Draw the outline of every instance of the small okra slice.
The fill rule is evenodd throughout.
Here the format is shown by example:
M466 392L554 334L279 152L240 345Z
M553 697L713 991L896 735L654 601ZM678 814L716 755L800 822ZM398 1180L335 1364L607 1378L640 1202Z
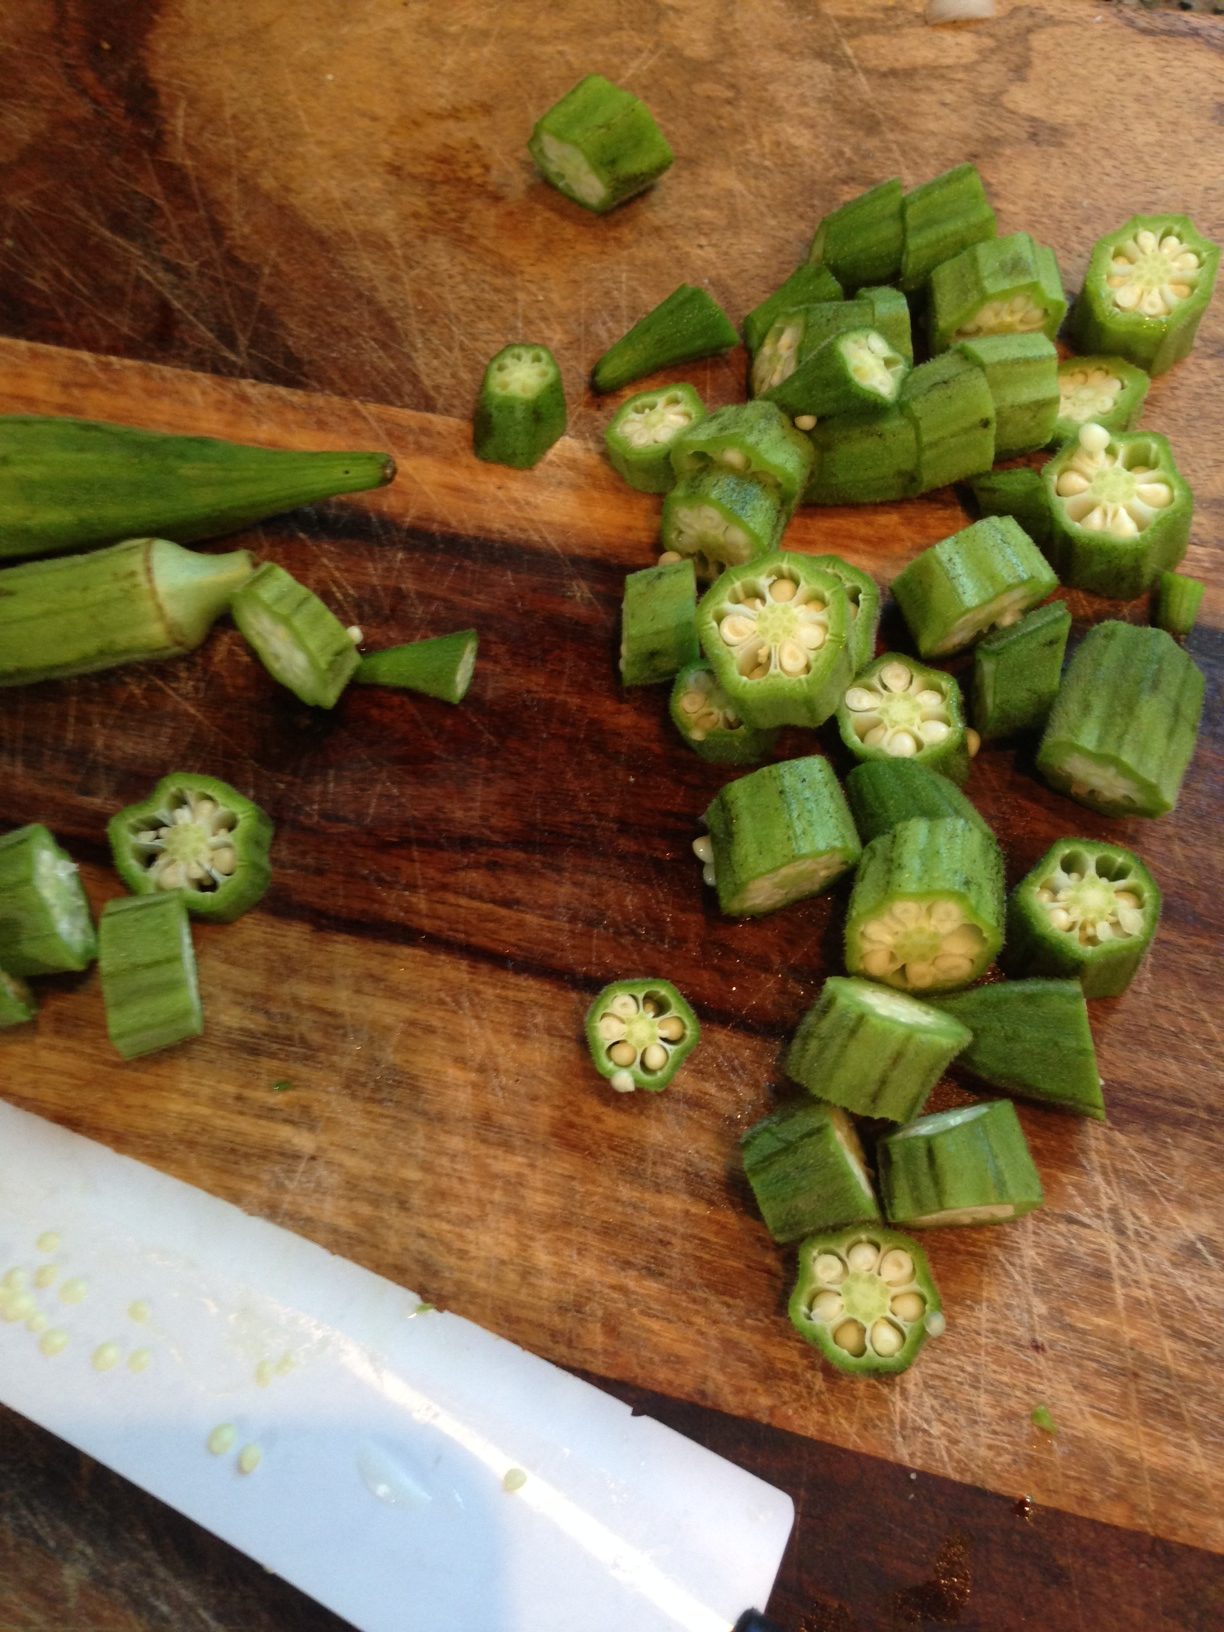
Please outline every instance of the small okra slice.
M203 1018L190 924L182 893L122 897L106 903L99 920L99 967L109 1040L125 1060L169 1048L203 1032Z
M1039 471L1026 467L994 471L975 478L969 484L980 516L1012 516L1027 534L1044 552L1051 528L1051 511L1049 495Z
M806 262L799 266L780 286L745 317L742 326L745 345L752 354L757 352L774 322L787 311L814 303L837 302L843 299L843 287L829 269L822 264Z
M858 760L913 759L961 785L968 777L970 756L960 688L953 676L896 653L884 653L856 675L843 694L837 710L837 723L844 744Z
M844 928L847 970L899 989L923 993L967 987L983 973L1002 946L1004 913L1003 865L997 842L982 825L962 820L913 818L870 842L862 852Z
M1155 626L1163 630L1179 641L1185 641L1194 627L1205 591L1204 583L1196 579L1173 572L1163 572L1157 581L1152 615Z
M753 1126L739 1141L744 1170L765 1224L776 1242L794 1242L814 1231L881 1218L860 1141L849 1117L839 1108L808 1098L786 1107Z
M235 593L230 604L233 619L270 676L309 706L332 709L360 663L352 635L319 598L278 565L265 562Z
M1194 750L1204 694L1204 676L1192 659L1165 631L1108 620L1094 627L1084 637L1068 664L1037 753L1037 771L1053 788L1106 815L1156 817L1174 808L1182 779Z
M598 74L584 77L536 123L527 147L544 178L571 200L596 213L604 213L650 187L671 165L675 157L646 104Z
M1081 352L1117 355L1156 377L1188 354L1212 293L1220 259L1220 248L1202 237L1185 215L1135 216L1095 244L1081 291L1074 305L1069 326L1070 338Z
M944 657L965 649L992 628L1017 623L1023 614L1059 587L1056 575L1042 554L1013 517L985 517L921 552L893 579L892 590L920 653L925 657Z
M940 352L959 342L989 335L1041 334L1052 341L1066 314L1067 303L1054 251L1035 243L1027 232L1016 233L976 243L932 269L929 285L929 337L932 354Z
M1162 571L1177 568L1188 546L1193 512L1193 495L1177 468L1167 438L1152 432L1111 432L1091 421L1042 468L1050 512L1050 533L1044 548L1063 583L1118 599L1132 599L1148 590Z
M663 501L660 536L663 548L694 559L704 578L713 577L725 566L739 564L777 548L788 518L777 488L714 466L679 479Z
M1045 447L1050 441L1059 409L1058 355L1055 345L1042 334L996 334L957 343L960 354L984 369L995 409L995 458L1001 460Z
M909 365L880 332L866 326L835 335L819 346L792 374L765 395L793 415L812 414L822 417L881 411L895 404Z
M1059 446L1078 437L1080 427L1089 422L1101 425L1111 432L1133 430L1138 422L1150 384L1150 375L1120 357L1112 356L1068 357L1058 365L1059 409L1049 441L1051 446Z
M881 598L878 585L868 573L836 555L811 557L812 565L832 574L841 582L848 600L851 617L848 653L852 670L856 672L870 661L874 655L881 610Z
M609 460L615 470L636 490L649 493L667 493L675 483L675 475L670 458L671 446L677 436L705 417L705 409L695 388L685 383L676 383L656 390L639 393L629 399L617 410L605 431L605 444Z
M784 725L820 726L834 712L850 673L848 649L851 622L848 599L839 579L797 554L779 551L726 570L703 595L697 609L697 630L701 645L722 687L742 717L761 730Z
M189 773L173 773L159 781L148 798L117 813L108 824L107 833L116 869L132 895L179 892L190 914L212 921L231 922L256 904L263 896L271 880L269 850L274 830L271 821L257 804L217 778Z
M700 660L685 667L676 677L670 700L670 717L683 739L702 758L714 763L743 765L757 763L771 752L777 735L776 731L762 731L748 725L738 713L706 662Z
M870 326L883 334L893 348L912 366L914 357L911 318L907 299L900 290L889 286L861 288L856 299L871 306L872 315Z
M1042 1205L1045 1196L1015 1109L1010 1100L995 1100L925 1116L881 1140L877 1148L881 1193L888 1221L910 1229L999 1223L1022 1216Z
M983 473L991 468L995 455L995 414L993 398L984 370L957 352L947 352L913 369L904 381L899 398L900 411L913 423L917 447L915 491L920 493Z
M903 189L900 179L891 177L823 216L810 245L809 261L827 266L849 293L864 285L893 283L901 272L903 241Z
M473 421L473 452L483 461L521 469L533 468L565 432L567 417L561 374L550 351L542 345L516 342L502 349L490 360L484 372Z
M974 648L973 725L984 742L1043 727L1058 691L1071 618L1064 602L1052 602L1031 611L1015 623L994 630Z
M34 1020L37 1009L37 1004L28 986L23 980L0 969L0 1031Z
M616 981L602 989L588 1010L584 1027L595 1069L620 1093L640 1088L655 1092L666 1088L699 1039L699 1023L691 1007L673 984L661 979L635 979Z
M880 1225L857 1224L835 1232L821 1232L807 1237L798 1248L798 1277L787 1308L793 1326L837 1369L850 1374L894 1374L908 1369L928 1336L937 1337L946 1329L941 1300L923 1248L908 1236Z
M788 1075L815 1095L857 1115L905 1123L920 1113L933 1087L951 1062L970 1041L970 1032L963 1023L910 996L859 978L829 977L816 1003L806 1012L789 1046L784 1065Z
M97 939L89 907L76 865L43 824L30 824L0 836L0 965L10 976L25 977L81 970L93 962L97 952Z
M936 267L978 242L995 238L996 221L977 168L966 162L905 193L902 206L903 245L899 281L902 290L915 291L925 285Z
M1077 979L1086 998L1119 996L1129 985L1155 935L1161 911L1161 891L1136 853L1122 847L1074 837L1059 840L1013 890L1007 908L1007 967L1019 974Z
M849 771L845 785L847 797L862 842L866 845L882 834L890 832L902 822L920 817L931 819L956 818L976 823L990 833L989 825L966 796L950 779L917 760L886 757L862 762Z
M813 469L802 502L826 506L885 502L909 497L918 491L918 450L915 429L911 419L897 408L868 416L847 416L820 421L810 433L814 456Z
M608 393L651 373L728 350L739 342L738 332L718 303L704 290L684 283L638 321L599 358L592 371L592 385L597 392Z
M693 850L703 865L703 879L717 890L720 910L729 916L762 915L823 891L858 861L861 846L835 772L827 759L814 755L772 764L735 780L723 787L702 816L709 832L694 842Z
M682 667L698 659L699 649L695 625L696 583L693 561L685 560L645 569L626 576L621 618L620 674L623 685L651 684L672 679Z
M382 686L409 690L453 704L461 702L471 683L478 651L477 630L468 629L412 642L361 656L354 678L354 684Z
M808 439L773 402L755 401L744 404L732 404L715 411L689 430L680 434L672 446L672 463L678 477L684 478L717 467L775 489L787 518L794 512L812 469L813 451Z
M809 360L828 340L851 330L870 327L872 310L866 301L819 301L784 311L771 326L754 356L750 379L752 394L756 399L767 395L790 413L807 413L803 388Z

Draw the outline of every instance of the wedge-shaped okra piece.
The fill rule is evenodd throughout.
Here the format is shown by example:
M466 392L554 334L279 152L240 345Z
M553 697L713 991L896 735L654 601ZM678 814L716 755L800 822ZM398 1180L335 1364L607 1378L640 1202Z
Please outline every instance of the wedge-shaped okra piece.
M787 1308L793 1325L836 1369L853 1374L897 1373L909 1368L927 1337L938 1337L946 1328L941 1302L923 1247L909 1237L879 1225L863 1224L807 1237L798 1248L798 1277Z
M595 391L608 393L656 371L723 352L739 342L739 335L720 305L704 290L683 283L628 330L595 364L591 378Z
M1004 901L1002 860L996 840L979 824L961 820L916 818L902 823L865 846L856 876L844 931L847 970L904 990L924 992L964 988L980 977L998 952L1003 941Z
M920 817L930 819L955 818L977 824L989 833L989 826L978 810L951 780L914 759L886 758L866 761L855 766L846 777L845 791L863 845L907 821Z
M269 853L274 828L261 807L219 779L191 773L174 773L160 780L147 799L120 811L108 822L108 837L116 869L131 894L179 893L191 914L211 921L231 922L260 901L271 880Z
M623 685L651 684L672 679L680 669L699 658L699 649L695 624L696 584L694 567L691 559L640 570L626 576L621 618L620 674Z
M978 242L932 269L929 285L929 339L932 353L942 352L958 342L990 335L1041 334L1052 341L1067 313L1067 303L1054 251L1035 243L1027 232Z
M1163 630L1111 621L1093 627L1072 654L1037 753L1037 770L1052 787L1107 815L1158 816L1175 807L1184 772L1194 751L1204 695L1204 676L1190 656Z
M1118 996L1127 988L1155 935L1161 909L1161 892L1140 858L1128 849L1087 839L1069 838L1058 841L1014 889L1008 903L1006 967L1020 974L1078 979L1086 998Z
M789 516L777 487L713 466L678 480L663 501L661 525L662 548L693 559L702 578L711 579L726 566L742 563L778 547Z
M1050 534L1043 547L1064 583L1119 599L1132 599L1150 588L1162 571L1175 569L1188 547L1193 511L1193 493L1178 471L1167 438L1152 432L1112 433L1090 422L1042 468L1050 512Z
M651 493L667 493L676 480L670 457L671 447L676 437L705 417L705 408L693 386L681 382L632 396L617 410L605 431L605 446L611 466L636 490Z
M1044 551L1050 535L1051 525L1051 508L1049 494L1039 471L1027 467L994 471L974 478L969 485L981 517L1010 515L1017 521L1027 535Z
M757 763L768 756L773 748L777 733L771 730L758 730L744 721L715 677L711 666L704 660L685 666L676 677L670 700L670 716L681 736L700 757L715 763L743 765Z
M798 1240L816 1230L865 1221L879 1221L881 1217L858 1136L844 1110L808 1099L788 1106L755 1125L741 1138L741 1152L745 1173L766 1226L775 1240L786 1243Z
M540 344L516 343L506 346L491 359L484 372L473 421L473 451L480 460L520 469L533 468L565 432L567 416L561 374L550 351Z
M818 226L810 247L809 259L829 267L849 294L863 285L893 283L901 272L903 245L903 189L899 178L891 178L826 214Z
M703 595L697 610L697 633L720 684L742 717L762 730L784 725L820 726L835 710L850 673L849 650L851 617L846 593L839 578L815 566L805 556L779 551L726 570Z
M861 846L836 775L827 758L812 755L773 764L732 781L720 791L702 816L708 832L694 842L693 850L702 864L705 881L716 888L721 911L730 916L760 915L822 892L858 861Z
M852 670L856 672L870 661L874 655L880 617L881 601L879 587L869 574L835 554L811 557L812 565L830 573L840 581L846 593L851 615L851 627L848 645L848 653Z
M966 1025L913 998L861 978L829 977L817 1001L804 1016L788 1050L784 1066L789 1076L820 1098L859 1115L905 1123L920 1113L930 1092L954 1057L971 1041Z
M1095 423L1112 432L1132 430L1137 424L1150 386L1150 375L1117 356L1068 357L1058 365L1059 410L1049 441L1051 446L1059 446L1078 437L1079 430L1085 423Z
M967 1027L973 1036L956 1059L958 1068L985 1082L1022 1097L1104 1121L1105 1115L1102 1088L1083 990L1075 979L1026 979L981 985L968 991L932 1000L935 1006Z
M100 916L98 959L109 1040L124 1059L131 1059L168 1048L202 1033L203 1017L190 924L183 896L178 893L124 897L107 903Z
M994 630L974 648L973 725L983 741L996 740L1043 727L1057 693L1072 618L1064 602L1052 602L1031 611L1014 624Z
M97 951L97 940L89 906L76 865L43 824L30 824L0 836L0 965L10 976L25 977L81 970L93 962Z
M865 327L848 330L825 341L789 376L765 395L791 414L825 417L883 411L896 403L909 364L876 329Z
M468 629L441 636L427 638L362 656L353 678L354 684L382 686L409 690L454 704L461 702L471 684L478 650L477 630Z
M871 327L879 331L896 351L912 366L914 357L911 318L907 299L900 290L887 286L861 288L857 296L858 302L865 302L872 308Z
M810 433L815 460L802 502L821 505L846 505L892 501L908 497L918 492L918 444L913 420L897 408L878 414L829 419L819 422Z
M786 312L809 304L841 301L844 292L840 283L826 266L808 262L798 267L783 284L743 318L742 326L745 345L752 354L757 352L774 322Z
M999 1223L1022 1216L1043 1204L1043 1190L1012 1101L998 1100L927 1115L881 1140L877 1148L881 1193L888 1221L911 1229Z
M1171 572L1163 572L1158 579L1154 596L1153 623L1179 641L1184 641L1194 628L1205 589L1204 583L1194 578Z
M616 1091L627 1092L639 1088L657 1092L666 1088L699 1039L700 1026L693 1010L674 985L662 979L634 979L615 982L601 990L589 1009L584 1026L594 1066Z
M985 371L957 352L943 354L913 369L904 381L899 398L900 411L913 423L917 447L915 491L922 492L989 471L995 456L995 410Z
M650 187L671 165L675 156L648 109L641 101L598 74L584 77L536 123L527 147L544 178L571 200L596 213L603 213Z
M765 487L776 489L787 517L793 514L810 474L814 457L810 441L775 404L763 400L742 404L733 404L715 411L691 429L680 434L672 446L671 458L678 478L689 477L716 466L738 476L748 476Z
M1157 376L1188 354L1213 291L1221 250L1200 235L1185 215L1133 216L1123 226L1099 240L1093 249L1082 289L1072 311L1068 332L1074 344L1083 353L1115 354Z
M942 671L930 669L911 658L886 652L857 674L844 693L837 710L837 724L844 744L860 760L913 759L959 784L968 778L970 756L960 689L954 677Z
M984 518L921 552L893 579L892 590L920 653L925 657L946 657L969 646L993 627L1004 627L1019 620L1025 611L1047 597L1058 587L1058 580L1044 556L1013 518L996 516Z
M1058 356L1054 344L1042 334L998 334L958 342L956 348L960 354L984 369L995 409L995 458L1001 460L1044 447L1049 443L1059 410Z
M841 334L871 326L872 309L866 301L820 301L784 312L771 326L754 356L750 380L753 397L767 396L790 414L806 414L805 389L811 359L829 340Z
M0 969L0 1031L34 1020L38 1005L29 988L23 980ZM878 1217L878 1211L870 1216Z
M978 242L995 237L997 223L976 167L966 162L910 190L904 197L902 212L903 236L900 287L909 292L924 286L936 267Z
M277 564L265 563L235 593L231 602L232 617L270 676L309 706L332 709L360 663L352 635L320 599Z

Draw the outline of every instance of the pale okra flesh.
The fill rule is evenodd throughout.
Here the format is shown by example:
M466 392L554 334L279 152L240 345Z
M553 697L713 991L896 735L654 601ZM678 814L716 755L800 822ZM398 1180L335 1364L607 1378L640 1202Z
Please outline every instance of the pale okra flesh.
M808 439L773 402L755 401L744 404L732 404L715 411L689 430L680 434L672 445L672 463L678 477L687 477L715 466L775 488L788 519L800 500L812 469L813 449Z
M596 213L604 213L649 188L673 162L674 155L646 104L598 74L584 77L536 123L527 147L544 178L571 200Z
M890 1222L909 1229L994 1224L1018 1218L1041 1205L1045 1196L1013 1104L1008 1100L997 1100L937 1113L918 1120L881 1140L877 1148L880 1184L885 1213Z
M844 294L841 284L826 266L805 262L793 272L779 288L772 293L744 318L742 327L745 345L751 354L757 352L774 322L787 311L808 304L842 300Z
M360 664L352 634L319 598L278 565L266 562L233 594L231 613L243 636L272 678L309 706L332 709Z
M697 659L699 652L695 623L696 581L693 561L684 559L641 570L626 576L621 617L620 674L623 685L653 684L672 679L681 668Z
M790 375L763 394L793 415L814 415L821 418L848 414L878 412L895 404L910 364L878 330L867 326L849 329L824 341Z
M992 471L975 478L969 484L980 517L1010 516L1016 520L1028 536L1045 552L1052 524L1050 498L1040 472L1027 466Z
M739 564L778 547L788 518L777 488L719 467L711 467L678 480L663 501L661 524L662 548L693 559L696 571L706 582L727 566Z
M753 1127L741 1138L741 1154L745 1172L765 1224L776 1242L794 1242L814 1231L854 1223L881 1219L862 1146L850 1118L839 1108L808 1098L779 1110Z
M599 993L589 1008L584 1026L594 1066L617 1092L630 1092L639 1088L654 1092L665 1089L699 1039L700 1027L693 1010L674 985L662 979L636 979L613 982Z
M1027 233L1021 232L976 243L932 270L929 287L929 332L932 353L938 353L961 341L996 335L1039 333L1052 340L1066 314L1067 304L1056 259L1048 247L1035 244Z
M1059 689L1062 666L1072 617L1064 602L1052 602L1031 610L1017 622L995 630L974 648L973 725L984 742L998 739L1042 728Z
M961 785L968 777L970 757L962 697L955 677L898 654L885 652L854 677L844 693L837 709L837 723L843 743L860 760L903 759L916 761Z
M1112 432L1133 430L1137 424L1150 386L1150 376L1144 371L1116 355L1065 358L1058 366L1059 403L1057 416L1050 438L1050 445L1059 446L1078 437L1079 430L1086 423L1097 423Z
M610 464L635 490L652 493L667 493L676 480L670 457L671 446L677 436L705 417L705 408L693 387L682 381L656 390L638 393L620 406L605 430L605 445Z
M937 1337L946 1329L941 1300L922 1246L907 1236L879 1225L863 1224L832 1233L824 1232L807 1237L798 1248L798 1277L787 1308L793 1326L837 1369L852 1374L896 1374L908 1368L928 1336Z
M754 764L767 757L772 750L777 732L762 731L748 725L718 682L710 665L704 661L697 661L683 668L676 677L669 704L670 717L684 741L702 758L714 763L743 765Z
M29 824L0 837L0 966L12 977L26 977L82 970L92 963L97 953L97 940L89 905L76 865L43 824Z
M567 413L560 371L548 347L530 343L512 343L501 350L489 361L482 380L473 422L473 451L480 460L513 468L532 469L565 432Z
M809 303L783 312L770 327L753 357L750 381L753 398L768 398L792 415L809 411L804 405L803 387L808 363L829 340L843 333L871 327L872 309L866 302L834 300ZM792 398L787 388L793 383L799 394Z
M893 579L892 590L922 657L946 657L969 646L992 628L1017 623L1024 613L1058 588L1057 578L1043 555L1012 517L986 517L921 552Z

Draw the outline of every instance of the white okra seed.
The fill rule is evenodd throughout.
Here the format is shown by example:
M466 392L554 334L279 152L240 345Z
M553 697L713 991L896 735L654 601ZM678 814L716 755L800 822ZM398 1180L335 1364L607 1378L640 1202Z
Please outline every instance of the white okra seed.
M869 1241L864 1240L855 1243L849 1250L847 1254L847 1260L852 1270L865 1273L875 1268L879 1257L878 1249Z
M888 1320L881 1318L874 1323L871 1329L871 1345L880 1356L890 1357L899 1352L904 1342L904 1335Z
M704 864L712 864L714 857L712 838L708 834L698 837L692 844L692 850L697 859Z

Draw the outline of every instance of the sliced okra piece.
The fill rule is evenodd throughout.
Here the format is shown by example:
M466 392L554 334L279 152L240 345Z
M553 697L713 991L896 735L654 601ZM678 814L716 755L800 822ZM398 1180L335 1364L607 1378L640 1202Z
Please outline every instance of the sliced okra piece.
M658 978L614 981L599 993L588 1011L585 1024L586 1035L595 1069L620 1093L640 1088L654 1092L666 1088L698 1041L700 1029L695 1013L674 985Z
M900 290L889 286L860 288L856 298L872 307L871 327L883 334L893 348L912 366L914 358L911 318L907 299Z
M883 758L865 761L855 766L846 777L846 794L862 841L865 845L906 821L920 817L931 819L956 818L975 823L989 833L990 829L978 810L951 780L914 759Z
M1110 621L1092 627L1073 654L1050 713L1037 755L1037 770L1052 787L1107 815L1158 816L1175 807L1184 772L1194 751L1204 695L1204 676L1189 655L1163 630Z
M937 1337L946 1329L941 1301L923 1247L898 1231L863 1223L833 1233L823 1232L807 1237L798 1248L798 1278L787 1307L792 1324L835 1368L850 1374L900 1373L909 1367L928 1336Z
M742 563L777 548L789 518L776 486L764 484L721 467L712 466L678 480L662 502L661 537L663 548L692 559L705 579L714 578L723 567Z
M275 829L262 808L219 779L190 773L174 773L160 780L146 800L121 810L108 822L108 837L116 870L133 896L173 891L181 895L190 914L212 921L231 922L260 901L272 879L268 853Z
M777 733L771 730L761 731L745 722L717 680L710 665L703 660L687 666L677 675L670 698L670 716L681 736L700 757L714 763L743 765L754 764L767 757L773 748Z
M902 208L903 242L899 286L911 292L924 286L937 266L977 243L995 237L997 223L976 167L966 162L905 193Z
M827 266L849 293L863 285L893 283L901 272L903 245L903 188L899 178L890 178L825 215L817 229L810 247L809 260Z
M762 1120L741 1138L741 1154L745 1172L765 1224L776 1242L795 1242L814 1231L881 1218L860 1140L848 1116L839 1108L807 1098Z
M1220 260L1220 248L1201 237L1185 215L1135 216L1095 244L1081 291L1074 305L1069 326L1070 339L1082 353L1116 354L1156 377L1190 352L1202 316L1210 301Z
M674 156L646 104L598 74L584 77L536 123L527 147L544 178L571 200L596 213L603 213L650 187L671 166Z
M24 981L0 968L0 1030L8 1029L33 1020L37 1009L37 1004L29 988Z
M477 657L478 636L474 628L440 636L427 638L362 656L354 676L354 684L383 686L409 690L454 704L461 702L471 683Z
M873 840L864 849L855 880L844 933L847 970L900 989L921 992L959 989L971 984L983 973L1002 946L1004 913L1003 870L998 844L982 825L962 820L914 818Z
M1133 430L1137 424L1150 386L1150 375L1117 356L1068 357L1058 365L1059 410L1049 441L1051 446L1059 446L1078 437L1080 427L1089 422L1101 425L1111 432Z
M676 480L670 457L671 447L676 437L705 417L705 408L695 388L685 383L677 383L632 396L617 410L605 431L605 445L610 463L634 490L651 493L667 493Z
M592 385L597 392L608 393L651 373L728 350L739 342L738 332L718 303L705 290L683 283L635 324L603 354L592 369Z
M1007 627L1058 588L1058 580L1042 553L1012 517L986 517L921 552L893 579L892 590L920 653L925 657L944 657L965 649L993 627Z
M99 967L109 1040L124 1059L131 1059L174 1046L203 1032L203 1018L189 918L182 893L130 896L107 902L99 919Z
M1022 1216L1041 1205L1045 1196L1015 1109L1010 1100L997 1100L928 1115L884 1138L877 1146L881 1192L887 1219L910 1229L999 1223Z
M921 493L989 471L995 456L995 415L993 399L984 370L956 352L948 352L914 368L905 379L899 398L900 411L913 423L917 446L916 491Z
M830 419L819 422L810 433L815 463L802 502L819 505L845 505L884 502L910 497L918 491L918 445L913 421L897 408L879 414Z
M1185 641L1194 627L1205 590L1204 582L1173 572L1163 572L1157 581L1154 598L1153 623L1179 641Z
M672 679L680 669L699 658L699 649L695 625L696 583L693 561L683 560L639 571L626 576L621 618L620 674L623 685L651 684Z
M968 778L970 756L960 687L953 676L896 653L884 653L856 675L843 694L837 710L837 723L844 744L858 760L913 759L960 785Z
M826 265L808 262L799 266L782 285L744 317L742 326L745 345L752 354L757 352L774 322L787 311L810 304L842 301L844 292L840 283Z
M567 414L561 375L551 352L540 344L516 343L506 346L490 360L484 372L473 421L473 452L481 460L519 469L533 468L565 432Z
M776 763L736 779L721 790L702 816L708 832L693 843L707 883L717 888L720 910L730 916L761 915L819 893L856 864L861 852L857 834L836 775L827 759L813 755Z
M859 978L829 977L818 1000L804 1016L789 1047L784 1065L788 1075L824 1100L859 1115L904 1123L917 1116L948 1065L971 1040L967 1026L910 996Z
M814 566L805 556L779 551L726 570L702 596L697 613L697 633L720 684L742 717L761 730L784 725L820 726L834 712L849 676L850 609L845 591L839 578Z
M775 489L787 518L794 512L810 475L813 459L812 445L775 404L761 400L742 404L731 404L714 412L696 426L676 438L671 455L677 477L686 477L717 467Z
M0 965L10 976L25 977L81 970L93 962L98 948L92 916L76 865L43 824L30 824L0 836Z
M1058 841L1013 891L1008 903L1006 966L1020 974L1077 979L1086 998L1118 996L1128 987L1155 935L1161 911L1161 891L1139 857L1125 848L1087 839L1069 838Z
M932 269L929 285L929 336L931 353L942 352L958 342L993 335L1040 334L1052 341L1067 313L1067 303L1054 251L1035 243L1027 232L1019 232L974 244Z
M881 411L895 405L909 365L880 332L865 326L849 330L825 341L788 377L765 395L793 415L815 415L819 418Z
M933 1001L934 1005L966 1026L973 1035L957 1059L957 1068L988 1084L1026 1098L1100 1120L1105 1118L1102 1088L1083 990L1075 979L1027 979L991 983Z
M974 649L973 725L984 742L1043 727L1057 693L1072 618L1064 602L1052 602L1031 611L1014 624L994 630Z
M846 593L851 616L851 626L848 644L848 654L852 671L856 672L870 662L874 655L881 610L881 598L878 585L868 573L835 555L811 556L812 565L830 573L840 581Z
M768 397L792 415L807 413L804 390L810 359L831 339L847 331L871 327L871 308L868 303L856 300L817 302L783 312L771 326L754 356L750 380L753 397Z
M1000 334L959 342L956 349L985 372L995 410L995 458L1001 460L1045 447L1050 441L1059 410L1058 356L1055 345L1042 334Z
M278 565L265 562L234 595L230 606L233 619L269 674L307 705L332 709L360 663L352 635L319 598Z
M969 484L980 516L1012 516L1027 534L1044 552L1052 526L1049 494L1039 471L1027 467L994 471L975 478Z
M1118 599L1133 599L1150 588L1161 571L1177 568L1188 546L1193 512L1193 494L1176 467L1167 438L1152 432L1112 433L1090 422L1041 470L1050 509L1050 533L1044 548L1064 583Z

